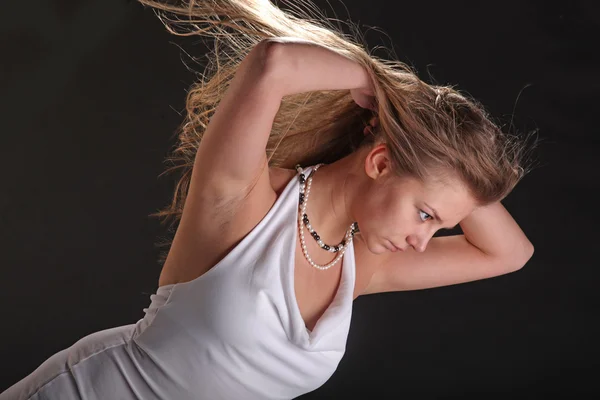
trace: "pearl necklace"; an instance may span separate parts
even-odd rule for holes
[[[313,230],[306,213],[307,204],[313,175],[323,163],[315,165],[309,176],[305,194],[305,185],[306,179],[303,170],[298,163],[295,168],[299,173],[300,186],[299,207],[298,225],[302,249],[304,255],[308,262],[314,267],[321,270],[328,269],[337,263],[342,257],[349,245],[352,241],[355,233],[359,231],[357,222],[352,223],[347,231],[343,240],[337,246],[331,246],[323,242],[317,232]],[[308,254],[305,242],[303,228],[303,223],[322,249],[339,254],[333,261],[328,264],[323,266],[315,263]]]

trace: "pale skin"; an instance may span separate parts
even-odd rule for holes
[[[501,203],[479,206],[459,179],[449,177],[422,182],[414,178],[398,177],[391,171],[385,143],[354,153],[332,164],[321,166],[313,179],[307,212],[314,228],[326,242],[335,243],[334,238],[342,237],[352,221],[358,221],[360,233],[355,236],[355,248],[370,280],[358,294],[368,294],[389,291],[414,290],[449,285],[487,278],[515,271],[523,266],[533,253],[533,247]],[[439,229],[450,229],[459,224],[466,234],[432,238]],[[308,275],[319,275],[317,271]],[[315,245],[314,252],[320,251]]]
[[[429,182],[425,184],[414,178],[399,178],[392,172],[385,144],[380,144],[371,150],[356,152],[335,163],[321,166],[313,179],[309,206],[311,218],[319,224],[319,234],[327,238],[342,237],[352,222],[357,221],[361,231],[356,237],[366,243],[369,250],[377,255],[385,251],[397,251],[392,245],[402,250],[412,249],[419,252],[423,252],[434,233],[441,228],[451,228],[462,220],[477,207],[475,201],[457,179],[445,184],[441,182]],[[445,223],[433,218],[435,214],[430,207],[437,210]]]
[[[352,222],[357,221],[361,232],[354,237],[357,268],[355,296],[389,291],[412,290],[448,285],[487,278],[515,271],[522,267],[533,254],[533,246],[517,224],[500,202],[479,207],[460,181],[449,171],[443,171],[444,180],[433,179],[423,182],[414,179],[398,177],[391,169],[386,145],[381,143],[356,152],[331,164],[322,166],[314,175],[307,212],[313,226],[326,243],[338,243]],[[276,174],[267,165],[265,147],[274,118],[284,94],[321,89],[359,89],[352,94],[356,102],[370,108],[368,81],[365,71],[349,60],[316,46],[282,44],[274,47],[262,42],[245,58],[210,121],[198,150],[181,221],[159,280],[159,286],[193,279],[203,274],[227,254],[267,213],[276,199],[281,186],[294,176],[296,171],[283,170]],[[339,279],[340,263],[326,271],[317,270],[308,264],[298,246],[294,271],[297,302],[308,328],[312,328],[332,299]],[[324,251],[308,236],[308,252],[316,263],[323,265],[332,261],[331,253]],[[465,234],[432,238],[435,231],[459,224]],[[404,250],[394,252],[392,244]]]

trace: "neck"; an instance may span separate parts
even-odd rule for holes
[[[311,190],[306,212],[313,228],[324,242],[331,245],[335,245],[341,241],[352,223],[356,221],[352,215],[351,208],[352,200],[358,183],[355,157],[350,155],[331,164],[321,166],[314,174],[312,178]]]

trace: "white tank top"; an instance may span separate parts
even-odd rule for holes
[[[111,398],[128,399],[291,399],[316,389],[325,383],[335,371],[344,353],[351,319],[355,278],[354,246],[352,241],[343,255],[341,280],[333,302],[318,321],[312,332],[306,328],[297,304],[294,289],[294,261],[298,231],[299,179],[298,173],[288,184],[267,214],[238,245],[210,270],[192,281],[159,287],[149,307],[144,309],[145,317],[134,324],[92,334],[59,353],[19,384],[33,394],[38,384],[36,398],[101,399]],[[314,166],[303,168],[306,177]],[[65,397],[65,393],[79,393],[79,396]],[[34,377],[42,369],[44,379]]]

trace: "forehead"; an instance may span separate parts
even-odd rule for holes
[[[465,198],[466,199],[470,197],[467,187],[457,178],[449,177],[437,178],[429,178],[423,181],[417,179],[413,179],[413,184],[418,187],[420,187],[423,193],[431,194],[435,194],[439,196],[448,196]]]

